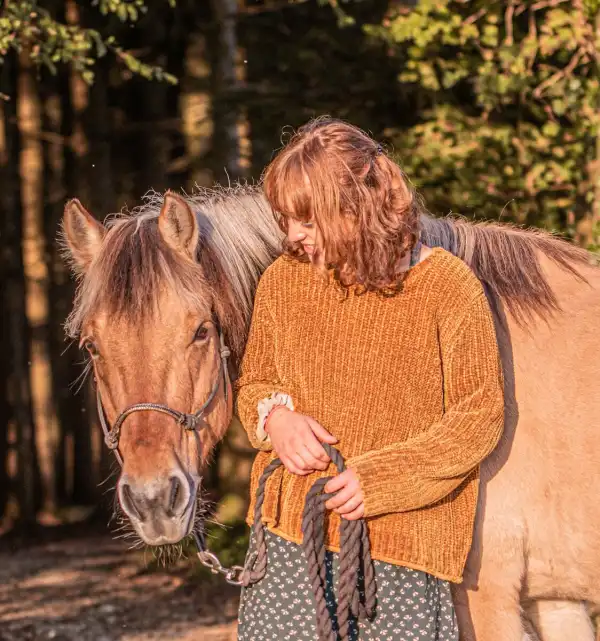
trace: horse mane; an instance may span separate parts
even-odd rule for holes
[[[261,275],[280,253],[282,234],[260,187],[245,185],[201,189],[184,197],[196,215],[200,230],[196,264],[181,259],[161,241],[157,223],[163,201],[163,194],[151,192],[144,197],[143,204],[129,213],[118,214],[106,220],[107,232],[99,254],[79,283],[73,308],[65,326],[68,336],[78,337],[85,319],[100,306],[114,316],[124,316],[133,323],[156,311],[161,292],[167,287],[174,290],[192,306],[204,303],[210,296],[215,314],[225,334],[236,364],[241,358],[246,342],[256,288]],[[539,230],[524,230],[511,225],[486,222],[475,223],[454,217],[435,218],[424,212],[420,216],[422,239],[425,245],[441,247],[465,261],[484,284],[491,295],[502,302],[517,321],[524,322],[536,315],[543,316],[559,309],[559,303],[541,263],[542,255],[578,279],[586,281],[578,268],[590,264],[590,254],[560,238]]]
[[[589,252],[545,231],[534,229],[522,229],[508,223],[472,222],[456,217],[436,218],[423,212],[420,219],[422,243],[432,247],[441,247],[463,260],[473,271],[494,298],[501,300],[516,321],[522,324],[536,316],[542,317],[560,309],[559,303],[541,263],[541,257],[545,256],[562,269],[582,281],[586,280],[578,268],[591,263],[591,256]]]
[[[182,260],[162,241],[158,229],[158,219],[163,201],[163,194],[150,192],[144,196],[142,204],[131,212],[114,215],[106,221],[107,232],[99,254],[79,283],[73,309],[66,323],[67,335],[77,337],[86,318],[101,306],[113,316],[121,316],[134,323],[157,311],[157,304],[165,287],[173,289],[192,306],[200,304],[210,295],[217,320],[225,334],[236,363],[243,352],[252,313],[254,294],[261,275],[281,250],[281,234],[270,208],[258,187],[247,185],[198,189],[193,195],[183,195],[195,214],[199,225],[200,235],[197,251],[198,264]]]

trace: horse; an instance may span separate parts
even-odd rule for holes
[[[122,418],[118,448],[124,462],[117,484],[118,503],[142,542],[164,546],[192,535],[203,506],[198,496],[211,452],[235,417],[230,388],[243,352],[252,313],[253,296],[262,272],[281,253],[281,231],[258,186],[233,186],[184,195],[151,193],[132,213],[114,215],[102,225],[75,199],[65,204],[62,238],[65,252],[79,283],[66,330],[87,351],[97,386],[100,411],[109,427]],[[521,641],[525,639],[594,641],[586,606],[599,606],[600,516],[596,501],[600,493],[600,388],[600,331],[600,273],[587,252],[551,234],[497,223],[474,223],[452,217],[438,218],[422,213],[421,236],[425,245],[442,247],[465,261],[484,284],[494,316],[505,378],[506,424],[499,446],[481,465],[481,481],[472,548],[467,561],[463,583],[453,587],[461,638],[467,641]],[[164,411],[122,411],[138,403],[154,403]],[[183,429],[187,421],[199,418],[203,429]],[[225,343],[232,352],[224,372]]]

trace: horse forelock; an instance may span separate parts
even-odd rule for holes
[[[133,325],[145,322],[157,315],[162,295],[167,290],[174,290],[191,306],[197,307],[205,303],[208,284],[200,266],[181,259],[161,240],[158,230],[157,219],[148,216],[120,215],[107,222],[107,233],[99,254],[95,258],[79,285],[73,310],[67,322],[67,333],[73,337],[78,336],[87,319],[101,311],[107,313],[113,319],[122,319]]]
[[[66,324],[67,334],[78,337],[85,320],[101,310],[135,325],[157,315],[162,292],[175,291],[179,299],[191,307],[205,306],[209,300],[230,345],[235,360],[239,360],[246,340],[255,290],[261,274],[277,255],[281,243],[279,230],[265,200],[255,187],[236,186],[227,188],[203,190],[185,198],[196,215],[200,230],[200,238],[197,250],[197,263],[180,258],[161,238],[157,225],[163,199],[163,195],[153,192],[146,195],[142,205],[128,214],[116,215],[107,221],[107,232],[99,254],[79,284],[74,306]]]

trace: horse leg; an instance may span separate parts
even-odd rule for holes
[[[518,598],[498,598],[494,596],[489,600],[473,593],[469,593],[457,585],[453,590],[454,600],[460,635],[460,641],[496,641],[500,639],[504,641],[537,641],[537,637],[522,618]]]
[[[453,595],[461,641],[534,641],[527,633],[523,621],[520,599],[524,569],[524,559],[519,555],[508,556],[504,557],[512,560],[508,563],[485,563],[481,565],[477,587],[470,586],[468,581],[463,585],[453,586]],[[507,552],[507,548],[502,548],[498,551]]]
[[[572,639],[576,641],[595,641],[594,629],[584,603],[577,602],[550,600],[537,600],[529,603],[526,607],[527,616],[534,626],[541,641],[564,641],[564,639]]]

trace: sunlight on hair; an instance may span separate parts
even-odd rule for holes
[[[267,168],[263,182],[266,197],[274,211],[279,212],[281,229],[287,232],[287,216],[302,221],[314,220],[323,238],[325,267],[334,265],[336,277],[344,285],[360,284],[366,290],[382,290],[401,282],[406,274],[401,261],[417,242],[419,214],[424,212],[424,207],[401,170],[383,151],[382,146],[357,127],[328,117],[314,119],[293,134],[287,144]],[[286,242],[285,252],[299,258],[305,254],[299,243]]]

